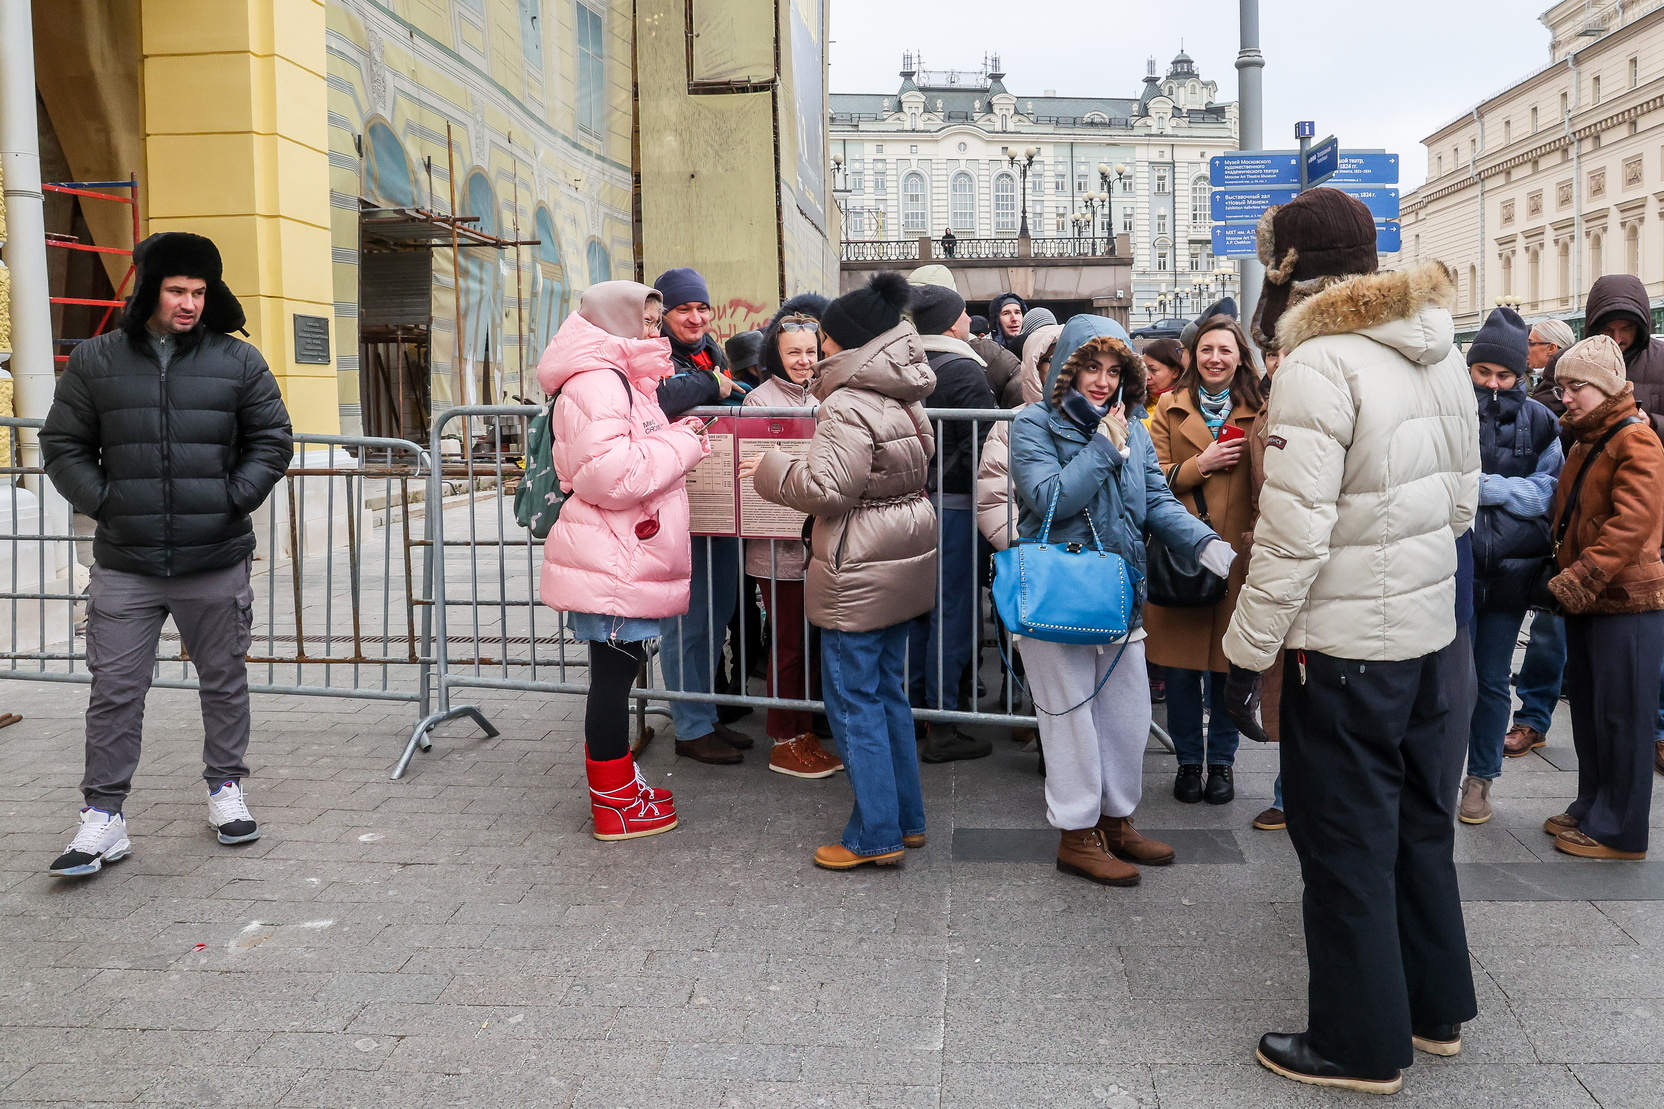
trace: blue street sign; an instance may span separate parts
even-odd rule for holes
[[[1364,187],[1348,184],[1337,186],[1343,191],[1363,202],[1375,220],[1379,221],[1399,218],[1400,213],[1400,203],[1399,190],[1395,188],[1382,188]]]
[[[1214,224],[1211,229],[1212,253],[1217,257],[1253,257],[1257,254],[1256,224],[1252,223]],[[1395,253],[1401,250],[1401,224],[1395,220],[1377,222],[1377,251],[1381,253]]]
[[[1295,134],[1295,138],[1312,138],[1315,134],[1315,121],[1300,121],[1296,123]]]
[[[1216,189],[1211,192],[1210,202],[1211,218],[1216,222],[1228,222],[1258,219],[1269,206],[1289,203],[1298,193],[1297,188],[1273,188],[1269,189]]]
[[[1306,187],[1315,187],[1324,183],[1333,175],[1338,167],[1339,159],[1338,139],[1332,136],[1306,151]]]
[[[1339,154],[1338,166],[1329,183],[1333,185],[1346,184],[1395,185],[1399,182],[1399,156],[1386,153],[1349,151],[1341,150]]]
[[[1229,153],[1210,158],[1210,184],[1214,187],[1252,186],[1265,187],[1297,187],[1299,182],[1298,155],[1293,151],[1251,151]]]
[[[1253,257],[1257,254],[1256,224],[1239,224],[1223,225],[1217,224],[1212,227],[1212,253],[1218,257]]]

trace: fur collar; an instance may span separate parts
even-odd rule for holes
[[[1428,307],[1452,308],[1455,302],[1454,276],[1442,262],[1432,261],[1401,271],[1386,271],[1340,279],[1324,278],[1295,283],[1291,291],[1291,304],[1277,324],[1277,346],[1286,354],[1305,341],[1322,336],[1350,333],[1398,320],[1411,318]]]

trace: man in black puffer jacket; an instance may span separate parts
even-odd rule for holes
[[[80,831],[49,871],[60,876],[88,875],[131,851],[122,807],[139,761],[143,712],[162,624],[171,615],[199,676],[205,729],[204,758],[210,820],[223,844],[253,841],[260,833],[245,804],[241,785],[250,730],[246,661],[252,611],[249,562],[256,544],[250,517],[282,476],[293,454],[290,422],[275,380],[258,350],[228,333],[244,326],[244,312],[223,282],[220,255],[211,240],[184,232],[150,237],[134,251],[139,279],[118,330],[78,344],[71,356],[39,438],[47,474],[76,510],[97,520],[86,632],[88,668],[92,673]]]
[[[937,436],[938,454],[928,471],[927,486],[940,518],[940,594],[932,611],[915,619],[909,640],[910,699],[917,708],[960,710],[960,681],[967,665],[978,655],[980,628],[976,626],[979,534],[975,523],[975,482],[981,447],[992,425],[964,420],[942,420]],[[994,410],[1000,407],[985,374],[985,365],[968,344],[969,322],[963,298],[954,290],[934,285],[917,285],[912,288],[911,312],[937,383],[924,402],[926,409]],[[967,735],[951,724],[931,723],[920,757],[930,763],[985,757],[992,753],[992,742]],[[974,678],[971,705],[963,707],[975,710]]]

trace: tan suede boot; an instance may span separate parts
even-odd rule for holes
[[[1097,826],[1107,850],[1121,859],[1142,865],[1162,866],[1171,864],[1175,858],[1175,852],[1171,845],[1142,836],[1134,827],[1132,817],[1116,818],[1105,815],[1100,817]]]
[[[1137,868],[1110,855],[1105,848],[1102,836],[1097,828],[1062,831],[1056,862],[1057,870],[1078,876],[1100,884],[1119,886],[1133,886],[1140,882],[1140,873]]]

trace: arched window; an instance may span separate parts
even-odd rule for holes
[[[1210,223],[1210,202],[1211,190],[1208,176],[1199,176],[1193,180],[1191,190],[1191,221],[1193,226]]]
[[[1603,234],[1596,232],[1590,236],[1589,258],[1591,271],[1588,279],[1591,283],[1602,276],[1604,271],[1604,251]]]
[[[1570,302],[1572,293],[1570,242],[1561,242],[1558,247],[1557,268],[1557,291],[1562,305]]]
[[[1481,307],[1479,301],[1479,286],[1476,266],[1470,265],[1468,269],[1468,299],[1470,311],[1479,311]]]
[[[483,369],[487,363],[500,363],[502,358],[502,274],[498,261],[484,250],[461,251],[462,305],[466,321],[464,357],[471,371],[468,381],[469,403],[485,402],[474,399],[483,380]],[[502,222],[498,203],[488,177],[483,171],[476,169],[467,176],[459,205],[463,214],[478,218],[471,226],[490,235],[500,235]]]
[[[599,240],[590,240],[586,250],[586,258],[589,274],[590,284],[612,280],[612,265],[609,253]]]
[[[1510,252],[1500,256],[1500,266],[1503,295],[1510,297],[1513,293],[1513,267],[1512,262],[1513,256]]]
[[[543,204],[536,209],[535,224],[539,245],[535,248],[536,264],[533,277],[535,298],[533,310],[535,317],[533,321],[534,354],[542,352],[564,320],[568,310],[567,284],[558,240],[550,210]]]
[[[1016,181],[1010,173],[1001,173],[995,177],[993,185],[994,228],[995,232],[1011,232],[1017,230]]]
[[[1170,260],[1171,256],[1171,245],[1166,239],[1158,239],[1154,244],[1153,249],[1155,262],[1154,269],[1165,272],[1171,268]]]
[[[911,172],[904,177],[902,185],[902,197],[903,231],[907,233],[925,233],[928,228],[925,179],[922,173]]]
[[[960,172],[953,177],[950,188],[950,225],[955,232],[974,232],[976,227],[975,212],[975,180],[969,172]]]
[[[1541,270],[1540,249],[1529,249],[1527,253],[1527,262],[1528,300],[1534,307],[1541,301]]]
[[[391,206],[410,207],[418,204],[417,193],[411,164],[396,134],[386,122],[376,119],[366,125],[365,160],[367,194],[372,199]]]
[[[1625,234],[1626,256],[1626,272],[1637,276],[1641,275],[1639,224],[1632,223],[1626,229]]]

